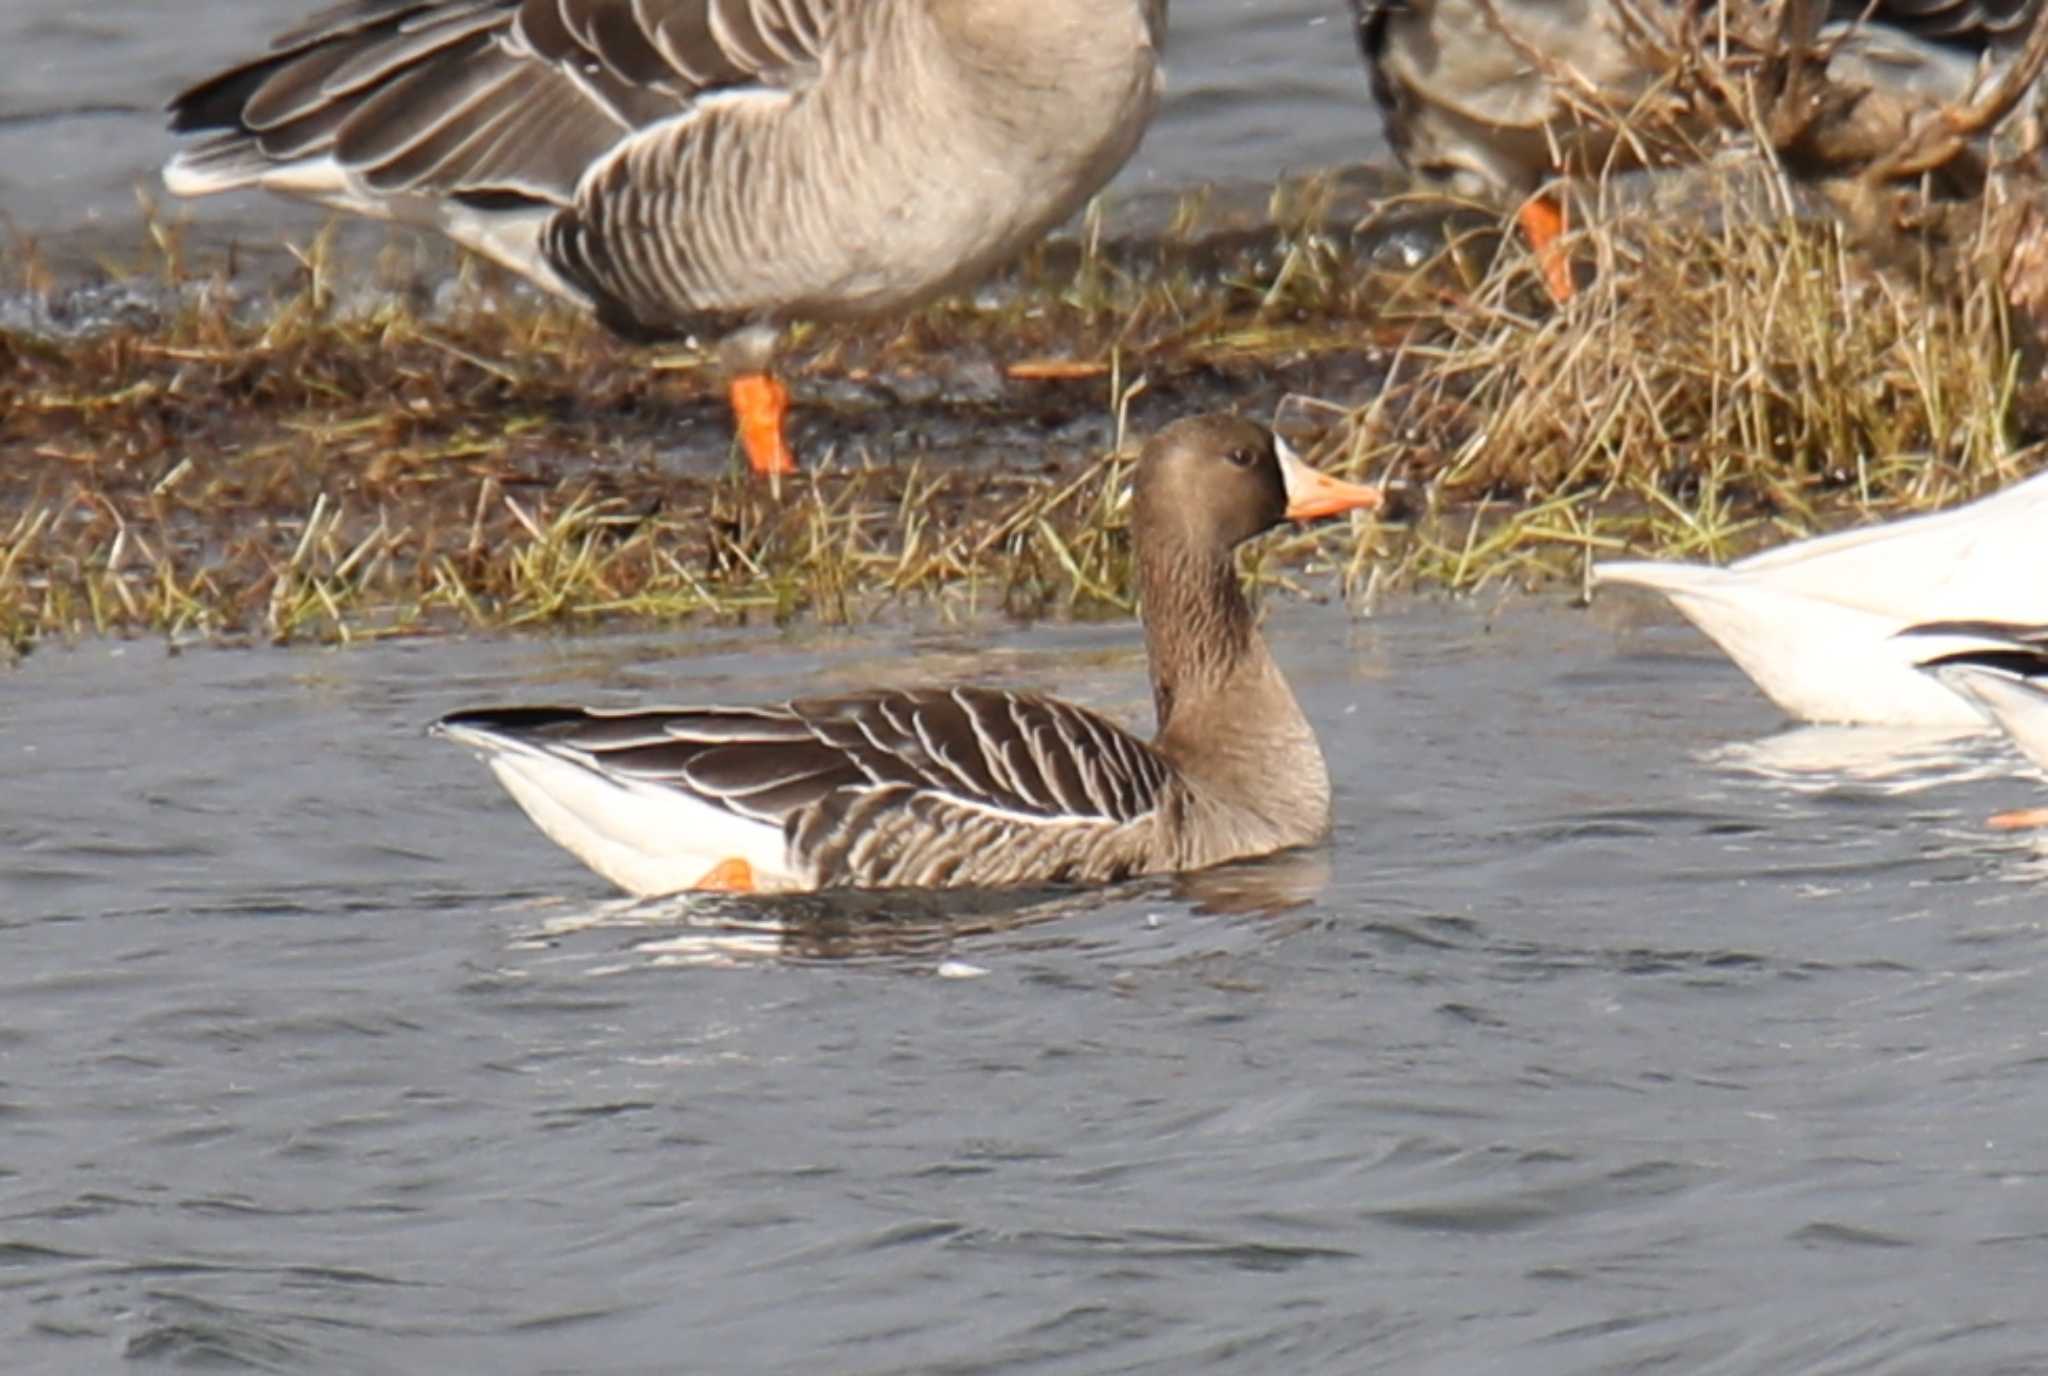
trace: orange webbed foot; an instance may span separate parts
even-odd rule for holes
[[[2048,827],[2048,807],[2039,807],[1999,813],[1987,819],[1987,826],[1999,830],[2027,830]]]
[[[743,858],[733,857],[719,862],[693,886],[695,890],[736,893],[752,893],[758,891],[751,865]]]

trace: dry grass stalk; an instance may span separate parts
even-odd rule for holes
[[[0,640],[18,647],[50,635],[160,633],[300,641],[617,618],[858,619],[910,599],[950,614],[993,608],[1021,616],[1130,605],[1130,564],[1122,503],[1134,403],[1169,413],[1340,377],[1335,402],[1371,398],[1343,433],[1339,469],[1410,480],[1406,528],[1344,527],[1280,541],[1250,574],[1284,589],[1306,568],[1338,569],[1354,591],[1574,576],[1587,553],[1631,549],[1716,558],[1839,520],[1948,503],[2018,475],[2036,433],[1998,270],[2046,255],[2019,216],[1958,225],[1942,268],[1903,239],[1885,269],[1831,222],[1760,220],[1752,209],[1621,215],[1582,236],[1598,270],[1578,300],[1554,312],[1520,253],[1485,271],[1486,252],[1458,239],[1437,264],[1382,270],[1327,228],[1326,187],[1306,187],[1268,207],[1285,230],[1182,251],[1100,249],[1061,269],[1048,251],[1003,300],[939,306],[888,338],[819,329],[803,339],[794,361],[816,387],[937,373],[935,400],[873,407],[906,432],[1020,429],[1091,414],[1118,442],[1048,468],[1034,442],[1013,463],[876,459],[902,446],[845,440],[775,498],[745,480],[672,471],[678,433],[723,434],[722,400],[688,355],[658,368],[559,310],[503,294],[474,272],[432,313],[406,294],[347,305],[324,239],[305,251],[297,291],[255,310],[234,277],[199,278],[172,233],[156,238],[150,279],[116,279],[112,291],[169,282],[168,309],[79,332],[0,333]],[[948,368],[1010,388],[1007,403],[944,396]]]
[[[1914,91],[1862,85],[1831,70],[1835,58],[1858,33],[1852,24],[1821,36],[1826,7],[1817,0],[1726,0],[1708,9],[1656,0],[1611,0],[1616,30],[1638,79],[1628,90],[1605,90],[1528,42],[1492,0],[1480,0],[1487,21],[1533,70],[1542,73],[1570,118],[1572,139],[1552,129],[1554,164],[1571,175],[1595,176],[1624,167],[1660,167],[1709,157],[1732,135],[1750,141],[1770,161],[1808,174],[1859,176],[1874,186],[1940,172],[1951,192],[1972,195],[1982,190],[1989,168],[1977,144],[2018,109],[2048,65],[2048,8],[2040,12],[2022,45],[1998,73],[1953,107],[1930,105]],[[1575,155],[1583,150],[1598,155],[1591,165]]]
[[[2007,290],[2000,207],[1978,206],[1973,240],[1932,250],[1900,240],[1894,260],[1881,268],[1837,220],[1760,218],[1750,199],[1712,182],[1676,214],[1655,206],[1613,212],[1576,238],[1596,271],[1564,309],[1544,309],[1526,256],[1513,261],[1419,326],[1393,386],[1354,417],[1351,445],[1364,466],[1405,469],[1417,490],[1412,535],[1389,546],[1397,578],[1430,577],[1463,588],[1492,577],[1567,575],[1589,555],[1630,551],[1717,561],[1832,524],[1949,505],[2013,480],[2038,460],[2024,446],[2044,429],[2024,387]]]

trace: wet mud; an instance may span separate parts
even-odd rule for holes
[[[48,635],[144,632],[289,641],[624,617],[861,617],[897,597],[959,594],[1021,614],[1130,603],[1119,498],[1129,442],[1180,414],[1222,408],[1273,421],[1322,465],[1385,483],[1392,499],[1378,521],[1280,543],[1259,570],[1275,579],[1313,563],[1366,587],[1574,579],[1594,556],[1630,551],[1717,558],[1806,530],[1959,499],[2012,477],[2029,430],[1988,276],[1962,277],[1936,297],[1889,285],[1867,254],[1811,220],[1773,228],[1659,215],[1586,235],[1582,296],[1560,308],[1494,210],[1404,193],[1385,173],[1357,169],[1269,186],[1131,201],[1048,244],[973,294],[887,324],[796,326],[778,363],[797,399],[791,435],[805,471],[770,488],[740,471],[721,384],[703,347],[636,347],[439,241],[344,221],[300,246],[187,242],[176,222],[154,222],[135,261],[60,280],[32,242],[11,246],[0,307],[0,641],[21,649]]]

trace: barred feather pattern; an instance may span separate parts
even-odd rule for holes
[[[459,713],[441,725],[555,755],[623,786],[658,786],[782,830],[792,866],[814,887],[932,887],[1102,881],[1173,866],[1159,821],[1173,809],[1174,771],[1154,749],[1093,711],[1033,695],[974,687],[832,696],[761,707],[657,709],[611,713],[583,708],[504,708]]]
[[[1378,491],[1310,470],[1265,428],[1235,415],[1184,417],[1151,436],[1135,465],[1130,519],[1159,731],[1149,744],[1093,711],[1035,694],[976,687],[879,691],[758,706],[609,711],[570,707],[509,707],[457,712],[436,723],[436,732],[478,752],[540,830],[627,891],[653,895],[743,882],[757,889],[984,886],[1113,880],[1133,874],[1196,869],[1318,842],[1331,828],[1330,777],[1314,732],[1258,631],[1231,560],[1236,547],[1277,525],[1378,506]]]
[[[1390,145],[1406,167],[1467,194],[1527,193],[1553,173],[1553,137],[1577,138],[1542,74],[1498,34],[1487,8],[1474,0],[1350,0],[1359,45]],[[1942,88],[1979,58],[1996,64],[2019,49],[2048,0],[1830,0],[1815,10],[1832,29],[1854,25],[1884,54],[1881,63],[1858,67],[1875,80],[1880,72],[1925,93]],[[1646,0],[1493,0],[1492,11],[1524,41],[1624,107],[1643,92],[1648,78],[1614,34],[1614,6]],[[1586,164],[1600,166],[1608,152],[1602,147],[1586,150]],[[1691,0],[1707,10],[1712,0]]]
[[[1976,49],[2021,41],[2040,10],[2042,0],[1879,0],[1866,22],[1887,26],[1923,39]],[[1836,0],[1830,7],[1830,18],[1837,22],[1851,22],[1863,18],[1870,4]]]
[[[752,319],[857,315],[907,308],[979,277],[1069,215],[1126,159],[1154,108],[1166,0],[1042,0],[1021,7],[1009,0],[359,0],[324,11],[259,57],[182,93],[170,106],[174,131],[213,135],[171,161],[165,180],[182,195],[259,185],[359,213],[425,223],[587,306],[627,335],[660,337]]]

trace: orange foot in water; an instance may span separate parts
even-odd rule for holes
[[[742,858],[729,858],[718,863],[699,880],[694,887],[698,891],[709,891],[739,893],[753,893],[757,888],[750,863]]]
[[[1995,814],[1986,823],[1991,828],[2001,830],[2024,830],[2048,827],[2048,808],[2031,808]]]
[[[751,468],[757,475],[772,476],[795,473],[797,466],[785,438],[785,421],[789,406],[788,388],[768,373],[748,373],[733,378],[729,385],[729,400],[736,419],[739,435]]]

